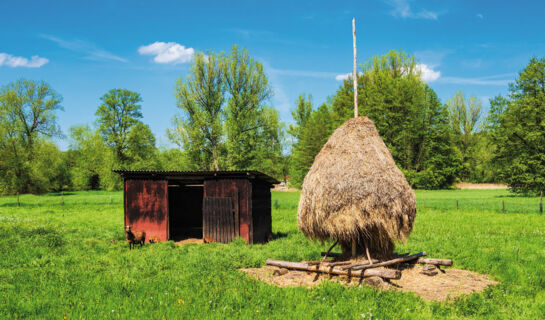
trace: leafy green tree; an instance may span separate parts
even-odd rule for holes
[[[292,110],[292,116],[295,123],[290,125],[288,129],[287,133],[294,137],[295,139],[299,139],[300,134],[311,115],[312,111],[312,96],[309,94],[307,98],[302,93],[298,96],[296,109]]]
[[[98,108],[96,112],[97,120],[96,120],[99,127],[99,131],[103,137],[104,141],[113,149],[119,161],[122,163],[130,159],[127,154],[129,147],[129,137],[131,130],[139,123],[142,116],[140,103],[142,100],[140,94],[124,89],[113,89],[101,97],[102,104]]]
[[[263,163],[262,152],[268,153],[264,148],[270,139],[270,127],[272,118],[276,117],[276,124],[278,123],[277,118],[273,110],[267,109],[264,105],[265,101],[271,97],[271,91],[262,65],[251,57],[245,49],[240,50],[237,46],[233,46],[231,52],[227,55],[223,56],[222,63],[225,87],[228,98],[227,103],[224,108],[225,120],[224,124],[226,138],[225,142],[226,152],[226,168],[232,170],[247,168],[256,168]]]
[[[163,148],[158,149],[158,157],[160,164],[160,169],[165,170],[175,170],[173,171],[182,170],[192,170],[188,159],[187,158],[187,154],[177,148],[168,148],[170,149]]]
[[[545,58],[537,58],[533,57],[514,82],[510,84],[508,97],[498,96],[490,101],[491,106],[488,118],[489,127],[491,138],[496,147],[496,154],[493,161],[502,168],[500,172],[500,178],[510,185],[513,191],[523,193],[537,193],[545,189]]]
[[[292,176],[292,180],[291,181],[294,186],[300,187],[316,156],[327,141],[333,130],[333,124],[331,112],[326,104],[322,104],[317,110],[313,111],[300,132],[298,140],[293,147],[292,151],[291,168],[290,172]]]
[[[463,91],[458,91],[453,97],[447,100],[446,104],[449,110],[452,129],[453,129],[455,145],[458,149],[462,156],[463,166],[461,173],[462,181],[474,176],[479,161],[476,156],[479,139],[484,137],[477,134],[482,121],[482,103],[477,98],[473,96],[466,98]]]
[[[49,155],[53,156],[52,145],[48,143],[50,138],[62,135],[56,122],[56,112],[62,109],[61,103],[62,97],[53,90],[48,83],[28,80],[19,80],[0,88],[0,187],[3,192],[42,192],[51,190],[54,184],[49,184],[48,179],[54,179],[55,174],[42,174],[37,168],[43,168],[42,162],[52,160]],[[41,152],[46,149],[52,152],[48,155]]]
[[[212,53],[205,56],[201,53],[197,53],[193,61],[190,72],[185,81],[180,78],[176,83],[175,94],[178,108],[182,111],[181,116],[175,116],[174,120],[175,128],[168,131],[169,138],[180,146],[188,155],[193,169],[208,170],[220,170],[224,145],[222,140],[223,136],[223,115],[222,110],[225,99],[225,85],[223,73],[222,58]]]
[[[389,148],[396,163],[402,168],[411,184],[419,188],[447,188],[453,182],[459,168],[459,155],[455,151],[450,130],[448,126],[448,113],[445,108],[438,100],[434,92],[422,80],[414,57],[402,52],[391,51],[385,55],[374,57],[362,66],[362,71],[358,77],[358,95],[359,113],[373,120],[383,140]],[[353,84],[347,79],[331,99],[333,127],[338,127],[353,115]],[[433,158],[442,158],[433,152],[434,148],[441,149],[451,156],[445,158],[442,164]],[[443,178],[439,177],[448,174]]]
[[[228,55],[209,53],[205,56],[201,53],[197,54],[192,64],[190,75],[184,80],[178,79],[175,92],[177,104],[182,114],[174,117],[175,128],[168,130],[169,138],[184,151],[192,169],[209,170],[240,170],[255,169],[277,176],[281,176],[282,156],[283,126],[279,121],[277,111],[265,105],[271,94],[271,90],[261,64],[251,58],[246,50],[241,50],[234,46]]]
[[[70,128],[70,142],[69,147],[70,171],[72,178],[73,187],[77,190],[106,189],[116,189],[116,185],[108,185],[106,181],[111,181],[114,177],[106,178],[114,168],[112,159],[115,158],[115,154],[105,142],[99,132],[91,129],[88,125],[83,126],[74,126]]]

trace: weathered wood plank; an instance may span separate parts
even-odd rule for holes
[[[234,234],[235,238],[240,236],[240,232],[239,209],[239,202],[238,189],[235,185],[234,191],[233,189],[234,218]]]

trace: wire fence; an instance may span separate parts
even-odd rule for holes
[[[431,199],[421,198],[417,199],[418,209],[455,210],[470,210],[491,211],[501,213],[520,213],[543,214],[543,200],[539,198],[509,197],[505,197],[504,199],[498,198],[476,199]]]

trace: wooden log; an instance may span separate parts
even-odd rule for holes
[[[409,256],[403,257],[398,258],[378,263],[374,263],[370,264],[366,263],[365,264],[361,263],[351,265],[343,267],[343,269],[347,269],[351,268],[353,270],[365,270],[367,269],[388,266],[413,260],[417,260],[420,257],[425,256],[428,254],[425,252],[421,252]]]
[[[416,262],[416,263],[421,264],[435,265],[446,266],[452,266],[453,262],[451,259],[443,259],[425,258],[419,258]]]
[[[401,279],[401,272],[398,270],[377,270],[373,269],[357,271],[349,270],[343,270],[338,267],[328,267],[319,265],[311,266],[305,263],[297,262],[293,262],[283,261],[279,260],[267,259],[266,264],[268,265],[295,270],[323,273],[329,274],[342,275],[346,275],[354,277],[368,277],[375,276],[380,277],[386,279]]]

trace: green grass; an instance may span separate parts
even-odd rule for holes
[[[407,243],[397,248],[400,252],[425,250],[433,257],[454,259],[454,266],[488,274],[501,283],[480,293],[461,297],[452,302],[426,302],[410,293],[378,291],[365,286],[348,288],[327,281],[315,288],[280,288],[252,279],[237,269],[262,266],[267,258],[290,260],[317,259],[327,245],[309,241],[297,230],[296,215],[299,194],[295,192],[273,192],[273,203],[278,199],[278,209],[273,209],[273,231],[276,239],[265,245],[246,245],[239,239],[228,245],[218,244],[177,246],[169,242],[130,251],[123,239],[123,221],[122,192],[77,192],[64,195],[64,206],[58,193],[39,196],[25,195],[21,197],[22,207],[16,208],[16,197],[0,197],[0,318],[77,319],[216,319],[223,318],[246,319],[493,319],[545,319],[545,215],[538,215],[538,198],[513,197],[505,190],[459,191],[417,191],[419,209],[413,233]],[[506,201],[507,213],[501,212],[501,199]],[[526,208],[524,215],[516,208],[522,204]]]

